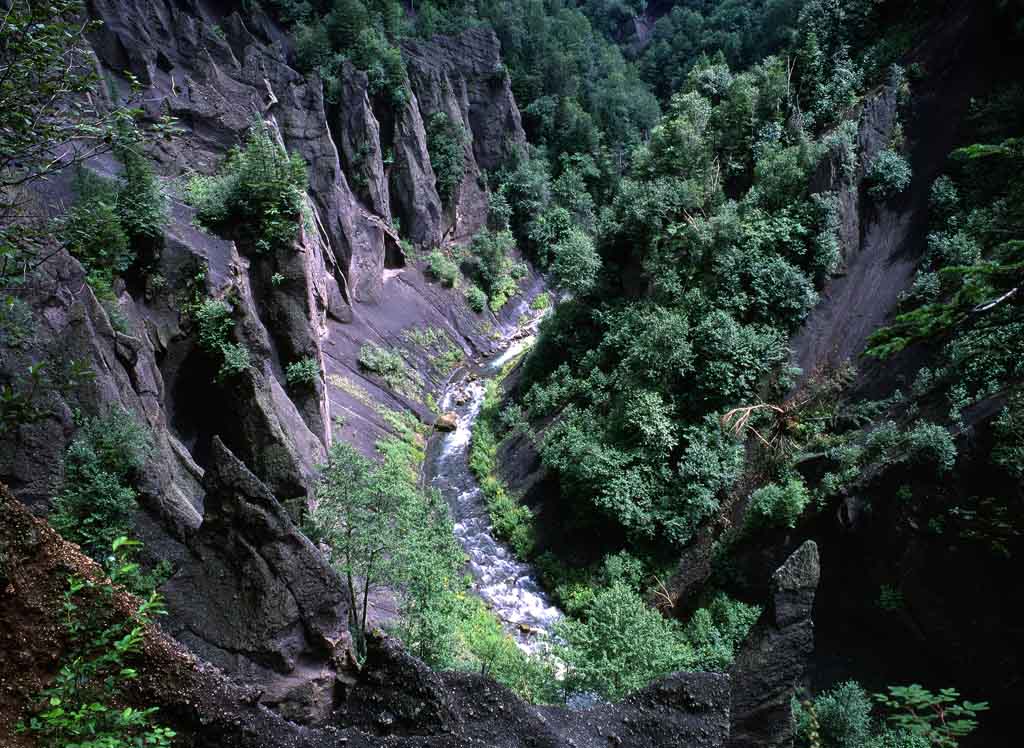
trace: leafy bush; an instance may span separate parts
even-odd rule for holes
[[[466,289],[465,296],[468,304],[472,310],[478,313],[483,312],[487,303],[487,294],[475,284]]]
[[[458,265],[443,252],[439,249],[434,249],[429,254],[427,260],[427,268],[430,273],[447,287],[454,287],[459,277],[459,270]]]
[[[746,520],[749,527],[767,527],[776,526],[794,528],[799,517],[810,500],[810,496],[802,480],[795,476],[782,485],[775,483],[757,489],[751,497]]]
[[[219,299],[208,298],[192,305],[190,310],[197,327],[199,345],[209,353],[219,357],[220,364],[216,381],[223,383],[232,377],[247,371],[250,366],[249,352],[243,344],[230,342],[229,337],[234,325],[231,308],[227,302]]]
[[[426,124],[427,147],[431,165],[436,178],[438,194],[444,203],[450,203],[465,176],[465,163],[464,146],[466,135],[461,125],[456,123],[444,112],[438,111],[429,117]]]
[[[577,294],[585,294],[594,287],[601,265],[601,260],[589,236],[581,229],[573,228],[559,241],[551,247],[552,259],[550,265],[550,272],[557,286]]]
[[[78,577],[70,577],[64,597],[68,643],[60,669],[52,684],[37,696],[46,705],[26,723],[19,723],[17,731],[30,733],[44,748],[112,748],[116,746],[145,746],[149,748],[170,748],[176,732],[153,722],[157,707],[139,709],[124,706],[127,684],[138,676],[131,662],[141,656],[145,628],[164,612],[162,599],[154,592],[140,603],[132,616],[121,619],[114,611],[116,588],[109,583],[98,583]],[[117,583],[132,575],[134,566],[124,556],[124,538],[119,538],[104,548],[104,554],[112,552],[114,561],[110,577]]]
[[[301,215],[304,208],[307,177],[305,162],[296,154],[291,156],[278,144],[265,124],[260,121],[250,129],[244,147],[233,149],[216,176],[195,176],[189,182],[187,192],[189,200],[197,209],[197,220],[208,228],[237,240],[253,250],[263,253],[281,249],[290,249],[298,237]]]
[[[877,200],[885,200],[904,191],[910,184],[912,173],[910,164],[902,155],[891,149],[885,149],[879,153],[871,163],[866,174],[866,178],[868,185],[868,193]]]
[[[597,593],[586,608],[583,621],[565,618],[556,624],[554,653],[566,666],[565,689],[570,692],[594,692],[610,700],[621,698],[658,677],[678,670],[723,669],[731,662],[735,646],[741,642],[760,613],[758,609],[720,597],[708,608],[699,610],[685,627],[648,607],[638,593],[622,581],[616,581]]]
[[[513,264],[510,255],[516,245],[509,231],[493,232],[485,230],[477,234],[469,248],[475,263],[476,273],[490,301],[490,308],[495,312],[501,309],[509,298],[518,293],[518,286],[513,276]]]
[[[555,625],[555,654],[566,666],[565,687],[570,692],[594,692],[610,700],[618,699],[646,685],[655,678],[688,667],[693,660],[693,651],[681,635],[681,627],[647,606],[636,592],[620,582],[598,593],[586,611],[586,621],[564,618]]]
[[[118,211],[122,227],[133,242],[147,241],[152,242],[157,241],[161,238],[169,220],[168,200],[153,170],[151,163],[131,146],[121,149],[119,153],[124,169],[118,196]]]
[[[530,308],[535,311],[541,311],[547,309],[550,305],[550,295],[545,292],[536,295],[530,302]]]
[[[49,522],[67,539],[79,544],[86,553],[99,560],[114,540],[128,532],[137,497],[133,484],[139,477],[151,450],[149,432],[125,411],[115,410],[106,415],[87,419],[79,429],[65,456],[63,485],[54,500]]]
[[[972,733],[978,726],[976,718],[979,712],[989,710],[988,702],[960,701],[960,694],[956,689],[946,688],[934,693],[917,684],[906,686],[889,686],[887,694],[875,694],[874,699],[889,712],[886,722],[898,728],[925,737],[931,745],[943,748],[956,748],[959,739]]]
[[[836,748],[860,748],[867,739],[871,724],[870,714],[872,706],[869,696],[859,684],[853,681],[848,681],[837,686],[826,693],[817,697],[814,703],[820,731],[824,744]]]
[[[952,436],[946,428],[935,424],[927,423],[922,423],[917,425],[905,435],[903,442],[908,456],[911,460],[928,462],[937,466],[940,472],[948,472],[954,467],[957,455],[957,450]]]
[[[308,357],[291,362],[286,368],[286,380],[289,386],[311,388],[319,381],[321,372],[318,361],[312,357]]]
[[[67,250],[81,262],[86,271],[89,282],[97,291],[98,295],[112,298],[111,285],[114,277],[124,273],[135,260],[135,254],[122,224],[118,209],[118,191],[114,183],[110,180],[83,171],[77,176],[75,188],[80,198],[63,220],[60,232]]]

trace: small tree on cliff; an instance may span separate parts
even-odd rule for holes
[[[344,579],[349,598],[349,624],[359,657],[365,655],[365,637],[369,595],[373,588],[388,579],[394,549],[398,547],[401,535],[398,520],[408,499],[409,484],[399,472],[401,468],[389,460],[378,467],[347,443],[339,442],[333,445],[316,490],[316,504],[310,514],[313,535],[328,544],[332,550],[332,563]]]

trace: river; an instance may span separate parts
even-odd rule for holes
[[[486,381],[499,373],[504,365],[533,342],[532,336],[513,341],[504,352],[489,362],[470,368],[448,386],[440,404],[441,411],[456,413],[457,429],[443,435],[439,448],[433,450],[427,466],[429,480],[447,500],[453,515],[456,536],[468,556],[467,566],[473,577],[474,590],[492,610],[523,650],[532,651],[540,634],[549,632],[551,627],[562,615],[542,589],[531,566],[518,560],[509,547],[494,536],[482,492],[469,468],[468,459],[472,430],[484,400]]]

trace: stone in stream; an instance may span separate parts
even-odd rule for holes
[[[434,427],[437,431],[448,432],[456,430],[458,422],[457,413],[449,411],[441,415],[435,420]]]

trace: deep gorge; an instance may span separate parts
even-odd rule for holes
[[[16,748],[147,746],[801,746],[891,748],[1012,744],[1014,707],[1021,703],[1018,560],[1021,549],[1021,246],[1022,10],[1019,0],[682,0],[672,3],[247,0],[8,0],[0,5],[0,745]]]

